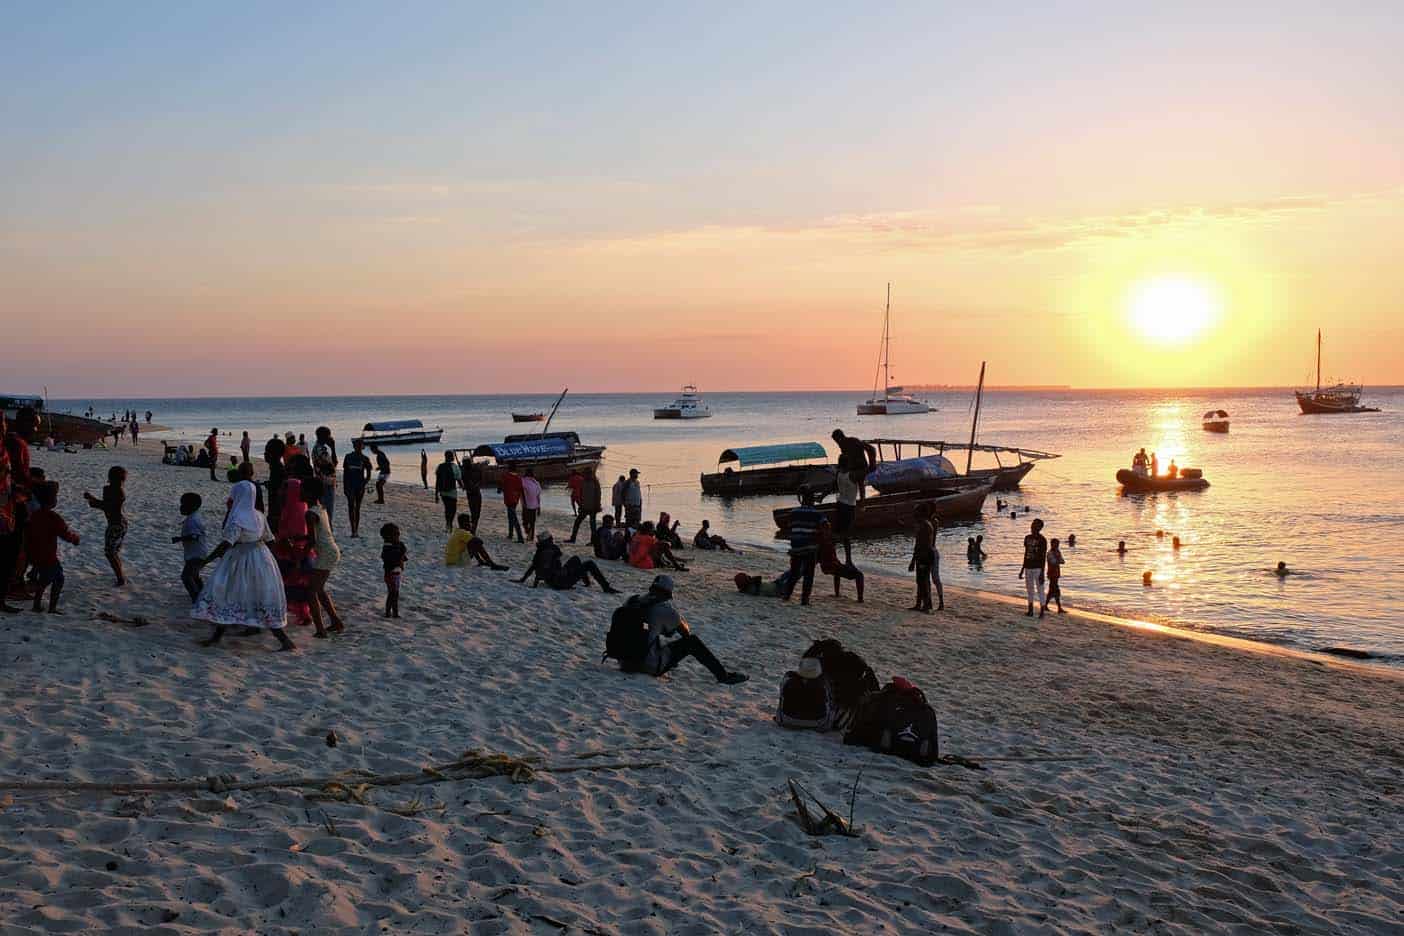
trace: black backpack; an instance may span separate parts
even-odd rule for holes
[[[648,610],[655,602],[644,596],[634,595],[614,611],[606,640],[606,647],[601,662],[611,658],[618,660],[623,671],[636,671],[641,668],[648,651],[648,636],[645,618]]]
[[[937,716],[920,689],[909,684],[909,688],[900,687],[894,682],[863,698],[844,738],[844,744],[861,745],[878,752],[898,756],[921,765],[933,765],[940,757]]]
[[[821,639],[812,644],[803,656],[819,658],[824,674],[832,684],[834,704],[836,711],[832,726],[836,729],[843,729],[850,724],[861,700],[866,693],[879,691],[880,685],[872,669],[860,655],[844,648],[837,639]]]
[[[838,713],[834,701],[831,681],[826,674],[810,679],[805,678],[795,671],[788,671],[782,681],[775,720],[780,726],[788,728],[827,731],[832,729]]]

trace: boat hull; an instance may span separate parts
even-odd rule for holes
[[[797,494],[803,486],[817,493],[831,494],[836,488],[836,465],[798,465],[723,471],[700,475],[703,495],[725,497]]]
[[[929,502],[934,508],[934,519],[943,524],[980,520],[984,500],[993,488],[988,484],[961,487],[949,485],[940,491],[876,495],[860,501],[854,519],[853,534],[863,536],[881,536],[910,530],[915,520],[915,512],[918,505]],[[795,507],[776,509],[773,514],[780,538],[789,538],[790,517]],[[825,503],[815,506],[832,524],[837,512],[837,504]]]
[[[1341,403],[1320,399],[1310,394],[1297,392],[1295,396],[1302,414],[1322,415],[1333,414],[1346,414],[1379,412],[1379,408],[1365,407],[1355,404]]]
[[[1116,474],[1116,479],[1127,493],[1147,493],[1193,491],[1203,490],[1209,487],[1208,479],[1201,478],[1188,478],[1148,477],[1139,475],[1128,469],[1119,469]]]
[[[545,421],[545,413],[524,414],[512,413],[512,421],[518,423],[541,422]]]
[[[712,414],[708,411],[682,410],[674,408],[660,408],[653,410],[653,418],[657,420],[687,420],[709,418]]]
[[[352,440],[361,442],[366,446],[375,445],[381,447],[389,446],[422,445],[438,443],[443,435],[443,429],[436,429],[381,435],[365,435]]]
[[[892,401],[871,401],[867,403],[857,405],[857,415],[883,415],[888,416],[921,414],[931,412],[932,408],[928,404],[920,403],[915,404]]]
[[[1226,419],[1222,421],[1207,421],[1202,424],[1203,431],[1218,433],[1229,433],[1229,423]]]

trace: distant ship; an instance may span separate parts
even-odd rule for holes
[[[890,377],[890,283],[887,288],[887,300],[885,309],[881,359],[879,366],[882,377],[882,397],[878,396],[876,379],[872,398],[857,405],[857,415],[897,415],[927,413],[933,409],[927,402],[916,398],[902,387],[892,385]]]
[[[685,420],[707,418],[712,415],[708,406],[703,400],[696,386],[688,384],[682,387],[680,396],[664,407],[653,409],[653,419]]]
[[[1316,348],[1316,382],[1314,391],[1294,390],[1296,400],[1303,414],[1337,414],[1379,412],[1378,408],[1360,406],[1360,398],[1364,388],[1358,384],[1348,384],[1341,382],[1323,389],[1321,385],[1321,332],[1318,328]]]

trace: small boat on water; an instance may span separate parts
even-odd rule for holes
[[[653,409],[653,419],[685,420],[707,418],[712,415],[708,406],[703,400],[696,386],[690,384],[682,387],[680,394],[676,399],[666,406]]]
[[[1142,475],[1129,469],[1121,469],[1116,472],[1116,479],[1127,493],[1144,493],[1198,491],[1210,487],[1208,480],[1202,477],[1200,469],[1182,469],[1178,477]]]
[[[439,442],[443,433],[442,427],[425,428],[421,420],[416,419],[365,423],[362,435],[353,441],[361,441],[364,445],[391,446],[401,445],[430,444]]]
[[[940,489],[873,496],[860,501],[854,519],[853,532],[858,535],[885,535],[909,530],[914,522],[916,509],[919,504],[930,503],[934,509],[934,518],[941,524],[980,520],[983,502],[993,488],[990,484],[962,485],[957,482]],[[780,538],[788,538],[794,507],[776,509],[773,514]],[[815,507],[833,523],[838,507],[832,503],[821,503]]]
[[[828,460],[828,454],[822,445],[816,442],[799,442],[724,449],[718,460],[718,466],[727,465],[726,469],[700,475],[702,494],[724,497],[795,494],[803,487],[826,494],[834,491],[836,484],[836,466]],[[737,463],[739,470],[730,467],[730,463]]]
[[[1205,412],[1203,419],[1202,428],[1207,432],[1228,433],[1230,427],[1229,414],[1225,411],[1221,409]]]
[[[1321,385],[1321,350],[1322,334],[1318,328],[1316,348],[1316,376],[1315,389],[1311,391],[1295,390],[1294,394],[1302,414],[1344,414],[1378,412],[1378,408],[1360,406],[1360,399],[1364,389],[1361,385],[1339,382],[1333,386],[1323,389]]]
[[[119,424],[68,413],[52,412],[48,410],[45,399],[41,396],[15,395],[0,395],[0,407],[13,429],[19,410],[29,408],[34,410],[36,420],[34,441],[38,442],[47,436],[62,444],[70,443],[90,447],[105,440],[118,428]]]
[[[545,413],[541,412],[523,414],[514,412],[510,414],[513,422],[518,423],[541,422],[545,421],[546,417]]]
[[[867,402],[857,404],[857,415],[899,415],[927,413],[934,410],[928,402],[917,399],[911,394],[905,392],[903,387],[891,385],[890,364],[890,300],[891,290],[889,282],[887,289],[887,301],[885,309],[879,368],[882,378],[882,395],[878,396],[876,374],[873,395]]]

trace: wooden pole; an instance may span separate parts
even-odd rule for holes
[[[983,382],[985,374],[986,362],[982,362],[978,385],[970,438],[970,447],[967,453],[967,460],[966,475],[968,476],[971,470],[979,416],[982,398]]]

